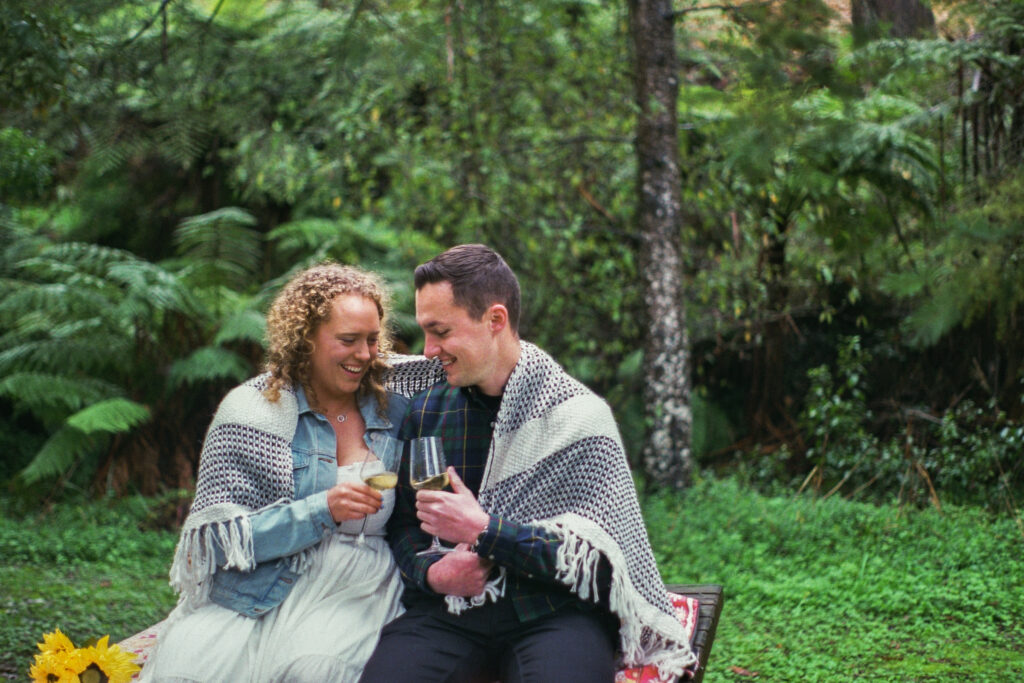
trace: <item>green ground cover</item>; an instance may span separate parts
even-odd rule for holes
[[[1024,539],[1017,519],[993,518],[976,509],[913,510],[843,501],[761,496],[730,481],[700,484],[683,502],[662,496],[644,501],[650,534],[666,582],[713,582],[725,585],[726,599],[706,681],[751,680],[792,681],[928,681],[951,680],[996,681],[1024,680]]]
[[[951,680],[993,681],[1024,680],[1024,545],[1018,519],[994,518],[974,509],[912,510],[840,501],[764,497],[729,480],[702,482],[683,499],[660,495],[644,499],[651,539],[667,582],[715,582],[725,584],[726,603],[705,681],[928,681]],[[114,504],[65,505],[46,515],[19,516],[6,510],[0,520],[0,677],[23,680],[41,634],[59,626],[77,642],[109,634],[116,641],[160,619],[174,603],[165,577],[175,541],[174,532],[144,530],[151,504],[138,498]]]

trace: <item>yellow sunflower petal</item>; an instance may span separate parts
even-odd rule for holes
[[[30,668],[30,676],[35,683],[78,683],[79,679],[77,665],[79,656],[73,651],[51,651],[35,656],[35,662]]]
[[[135,655],[121,650],[117,644],[108,646],[109,636],[105,636],[98,641],[96,645],[82,650],[83,655],[86,665],[95,664],[107,677],[110,683],[128,683],[133,675],[142,669],[135,662]]]
[[[73,644],[67,636],[60,631],[60,629],[55,629],[53,633],[44,634],[43,638],[43,642],[37,644],[40,650],[45,653],[48,652],[73,651],[75,649]]]

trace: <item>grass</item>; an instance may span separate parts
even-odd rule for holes
[[[683,501],[661,495],[644,501],[652,544],[666,582],[723,583],[727,599],[709,663],[706,681],[752,680],[765,681],[928,681],[951,680],[991,681],[1024,680],[1024,541],[1016,520],[990,517],[976,509],[912,510],[842,501],[761,496],[730,481],[700,483]]]
[[[705,681],[991,681],[1024,680],[1024,542],[1016,520],[990,517],[978,509],[914,510],[841,501],[762,496],[729,480],[700,482],[684,499],[665,495],[646,496],[644,507],[659,566],[667,582],[724,584],[726,601]],[[60,626],[77,644],[109,633],[115,641],[160,620],[175,602],[167,584],[167,570],[176,538],[173,532],[144,530],[152,503],[139,498],[126,501],[62,506],[44,515],[18,516],[6,510],[0,518],[0,601],[5,617],[0,629],[0,677],[24,680],[41,634]]]
[[[47,514],[14,515],[6,506],[0,516],[0,608],[5,616],[0,624],[0,678],[25,680],[42,635],[58,627],[79,646],[108,634],[114,643],[162,619],[174,604],[167,573],[176,540],[175,532],[146,530],[140,527],[148,519],[149,501],[134,499],[112,504],[62,505]]]

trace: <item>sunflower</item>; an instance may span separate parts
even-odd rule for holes
[[[70,652],[76,649],[71,640],[64,634],[59,629],[55,629],[53,633],[44,634],[43,638],[43,642],[36,644],[43,653],[54,652]]]
[[[93,646],[80,650],[84,666],[80,676],[82,683],[128,683],[136,672],[142,669],[135,664],[135,655],[121,650],[118,645],[108,646],[109,636],[104,636]]]
[[[82,670],[78,665],[80,661],[78,654],[73,650],[68,651],[45,651],[41,654],[35,656],[35,662],[31,667],[29,673],[34,683],[79,683],[78,672]]]

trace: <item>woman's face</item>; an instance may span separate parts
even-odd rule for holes
[[[380,332],[380,319],[375,302],[358,294],[342,294],[332,301],[329,315],[319,326],[312,336],[313,350],[310,367],[311,373],[310,382],[320,404],[325,408],[331,401],[347,400],[358,388],[372,361],[377,357]]]

